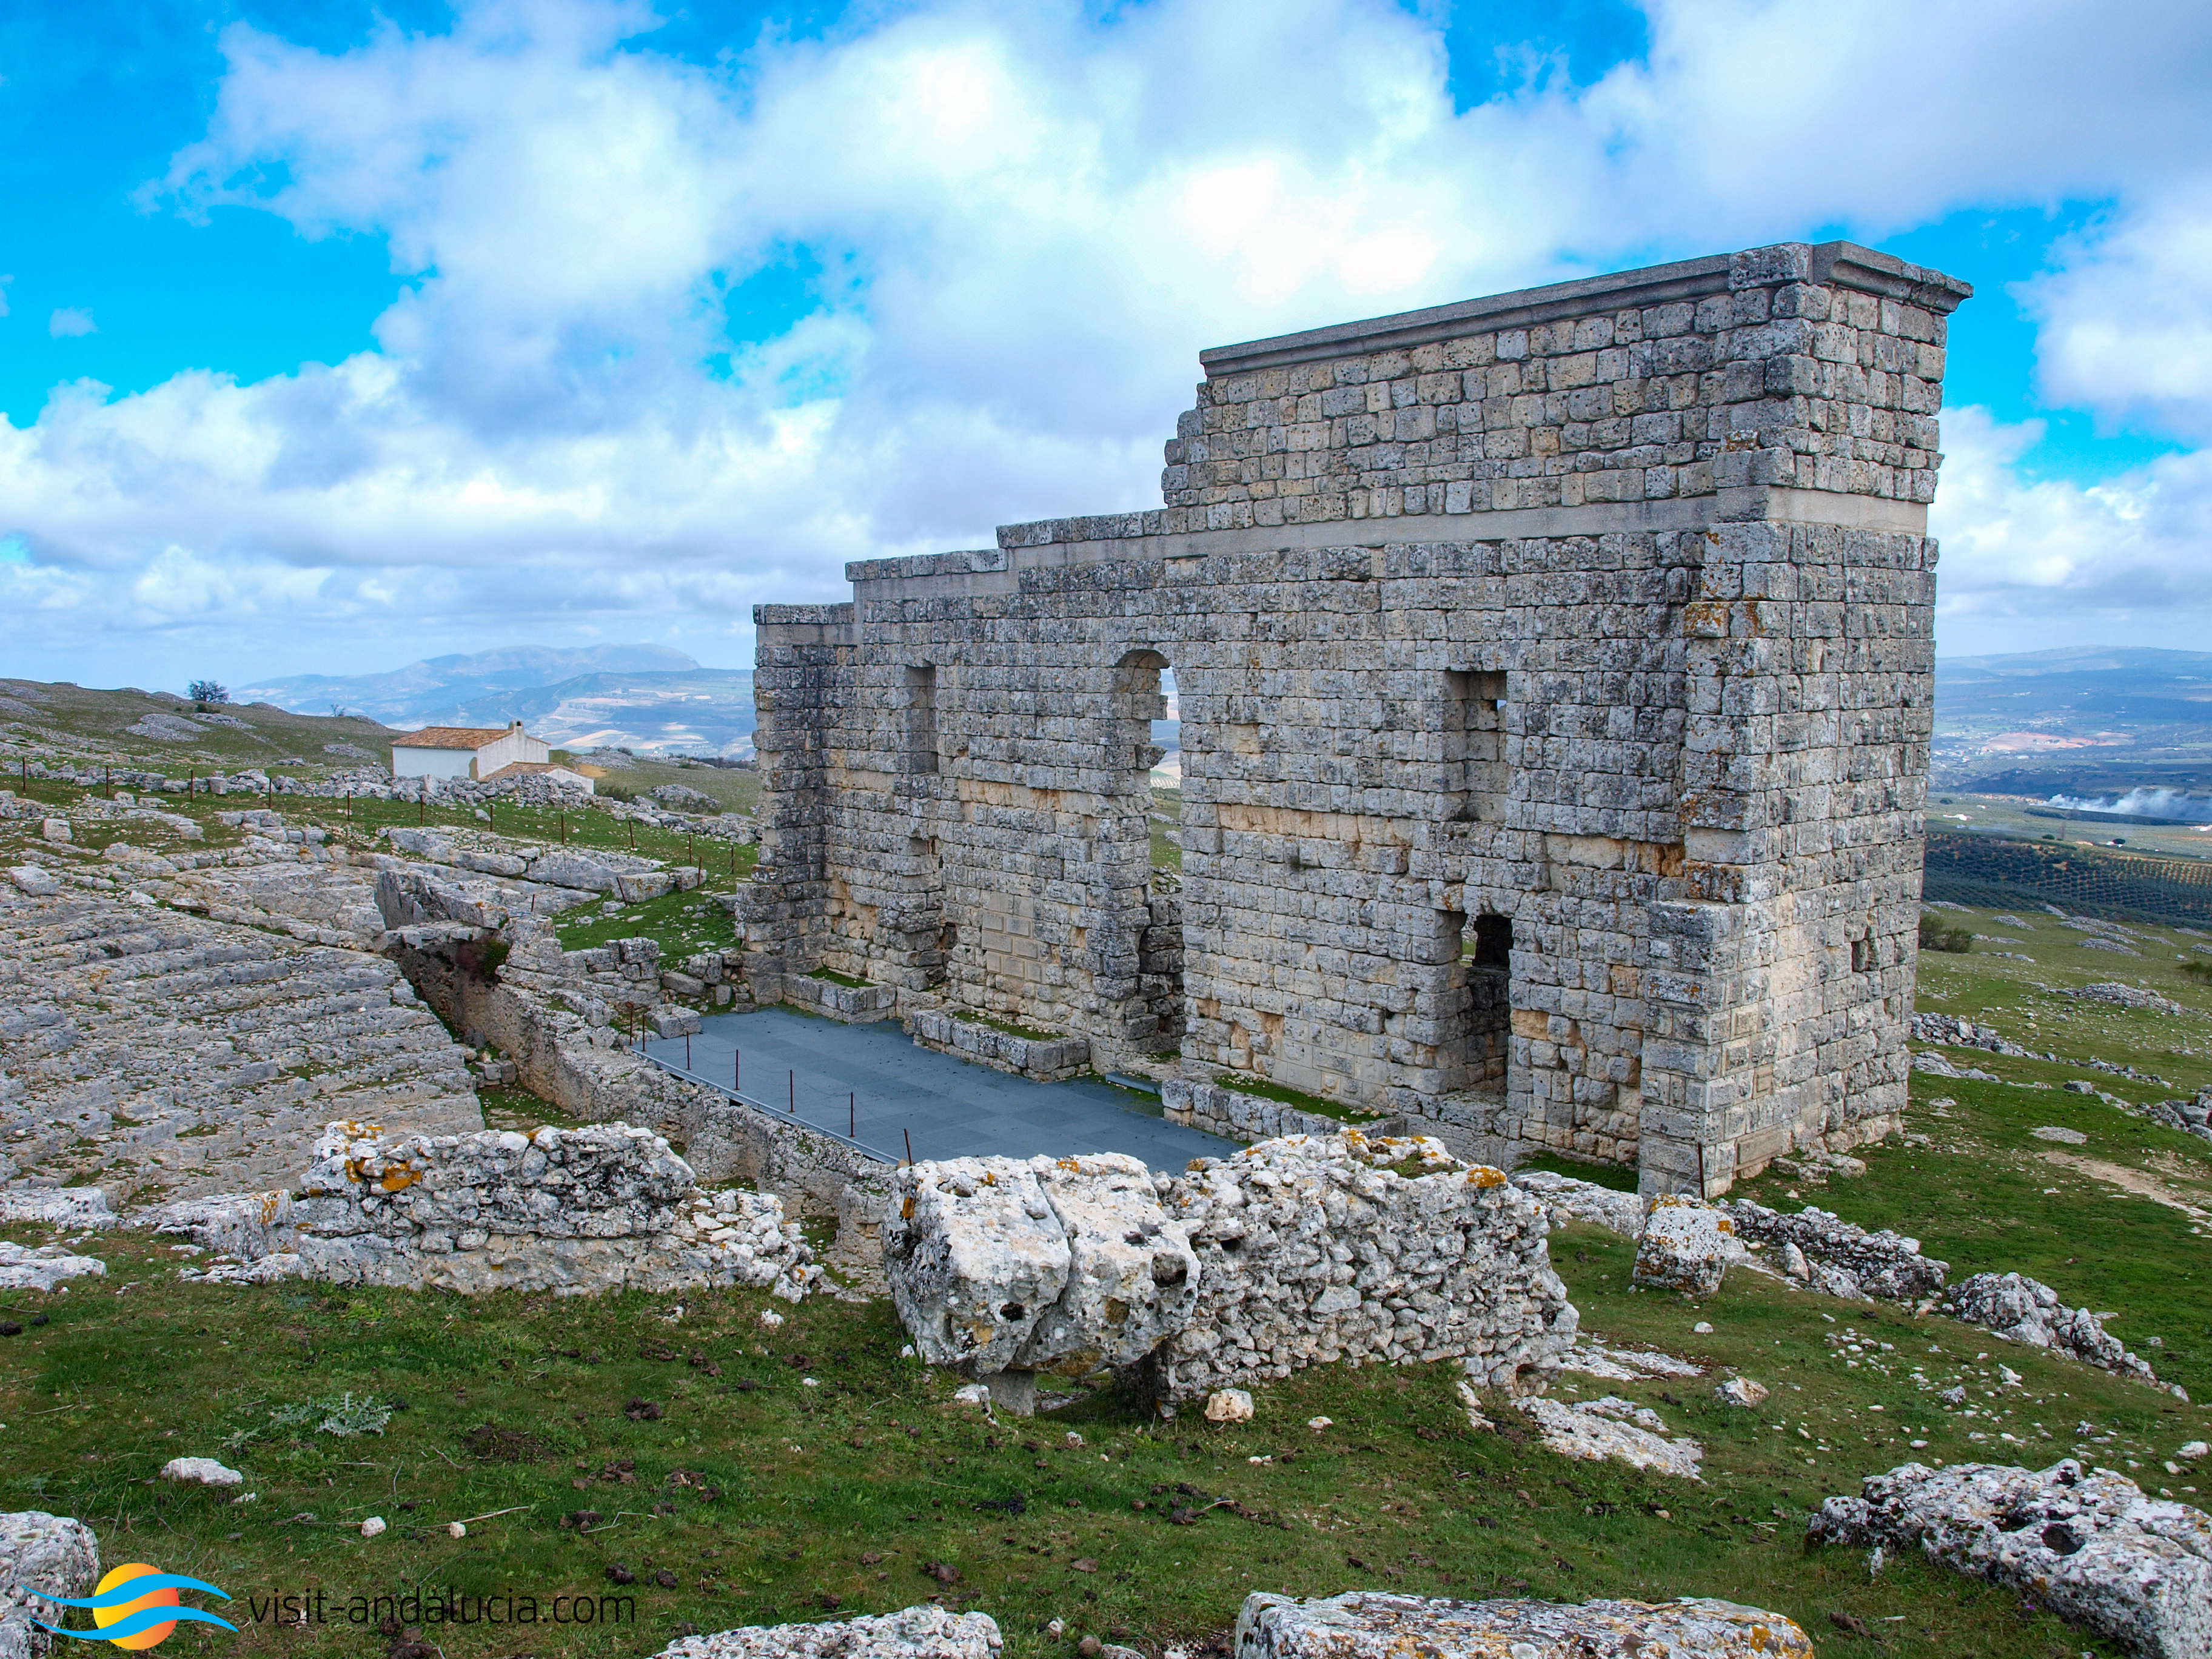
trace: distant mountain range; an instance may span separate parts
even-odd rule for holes
[[[660,646],[634,644],[569,649],[518,647],[426,659],[386,673],[359,676],[297,675],[234,690],[239,702],[265,701],[295,712],[326,714],[337,710],[368,716],[396,729],[413,729],[426,725],[502,726],[517,718],[556,746],[574,750],[600,746],[735,756],[750,752],[755,726],[751,670],[707,669],[684,653]]]
[[[1940,786],[2001,793],[2081,796],[2167,788],[2201,794],[2212,784],[2212,653],[2140,647],[2084,647],[1937,660],[1933,770]]]

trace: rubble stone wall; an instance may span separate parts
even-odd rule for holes
[[[1186,1073],[1229,1067],[1350,1103],[1421,1115],[1476,1137],[1640,1164],[1649,1189],[1719,1189],[1796,1145],[1851,1146],[1895,1127],[1904,1103],[1929,730],[1935,547],[1925,537],[1947,318],[1966,286],[1850,244],[1786,244],[1207,352],[1198,405],[1169,447],[1164,509],[1003,528],[995,548],[853,564],[852,604],[757,609],[763,862],[739,908],[756,994],[820,968],[898,988],[903,1006],[937,1003],[1086,1040],[1101,1070],[1178,1046]],[[1183,872],[1172,947],[1151,892],[1149,774],[1163,669],[1173,668],[1182,720]],[[1503,958],[1478,967],[1467,945],[1487,926]]]
[[[580,1293],[624,1288],[659,1291],[710,1284],[772,1287],[796,1299],[814,1275],[810,1249],[772,1194],[697,1191],[693,1170],[658,1134],[623,1123],[575,1130],[489,1131],[470,1136],[381,1139],[373,1125],[331,1125],[286,1218],[306,1276],[329,1280],[479,1292],[503,1288]]]
[[[1229,1158],[1195,1160],[1188,1173],[1166,1179],[1162,1207],[1186,1232],[1198,1262],[1198,1295],[1189,1316],[1146,1361],[1150,1386],[1171,1400],[1284,1376],[1313,1364],[1420,1362],[1462,1358],[1483,1381],[1519,1392],[1540,1390],[1572,1342],[1580,1321],[1549,1261],[1545,1208],[1492,1168],[1458,1164],[1434,1140],[1365,1137],[1355,1133],[1334,1137],[1294,1136],[1261,1143]]]

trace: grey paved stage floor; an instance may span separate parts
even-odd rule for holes
[[[655,1058],[720,1087],[781,1109],[793,1102],[799,1118],[842,1134],[848,1133],[848,1097],[860,1143],[892,1159],[904,1156],[908,1135],[917,1160],[988,1154],[1013,1157],[1108,1152],[1134,1155],[1156,1170],[1179,1170],[1194,1157],[1228,1155],[1237,1146],[1158,1117],[1157,1100],[1091,1079],[1043,1085],[918,1047],[895,1020],[857,1025],[772,1008],[704,1018],[701,1034],[686,1039],[653,1039],[647,1049]]]

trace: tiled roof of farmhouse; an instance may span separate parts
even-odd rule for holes
[[[395,738],[394,746],[399,748],[461,750],[476,750],[510,734],[507,728],[466,728],[428,726]]]

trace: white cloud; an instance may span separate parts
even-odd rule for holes
[[[2021,298],[2041,322],[2038,362],[2045,392],[2057,402],[2093,409],[2109,422],[2142,424],[2212,442],[2212,179],[2126,208],[2068,248],[2064,268],[2022,286]]]
[[[2212,635],[2212,598],[2204,583],[2206,549],[2212,546],[2212,452],[2170,456],[2095,485],[2022,478],[2014,465],[2040,435],[2040,422],[2006,424],[1971,406],[1944,415],[1945,462],[1929,529],[1941,541],[1937,635],[1942,650],[1954,654],[2036,649],[2096,641],[2201,649]]]
[[[50,317],[49,331],[51,336],[58,338],[85,336],[98,331],[90,309],[76,307],[57,308]]]
[[[657,53],[646,10],[603,0],[487,0],[438,36],[383,28],[355,51],[328,56],[237,24],[207,136],[179,155],[157,198],[190,211],[248,203],[310,234],[384,234],[410,286],[375,325],[378,350],[249,386],[199,373],[113,402],[92,385],[62,387],[33,427],[0,427],[0,534],[21,533],[59,632],[135,638],[285,617],[296,641],[403,631],[410,615],[512,619],[503,632],[703,624],[738,631],[750,602],[836,592],[844,558],[987,540],[996,521],[1156,502],[1158,457],[1205,345],[1850,222],[1874,234],[1971,204],[2119,195],[2142,226],[2167,224],[2212,137],[2206,18],[2195,4],[2031,0],[1999,31],[1971,0],[1816,6],[1808,0],[1651,0],[1652,55],[1582,90],[1548,83],[1455,115],[1439,35],[1389,0],[1171,0],[1099,15],[1071,1],[867,12],[822,42],[764,39],[712,70]],[[1946,472],[1945,509],[1972,497],[2012,515],[1966,556],[2072,544],[2035,514],[2101,523],[2093,491],[2048,496],[2018,483],[1995,428]],[[2177,270],[2179,236],[2151,230],[2081,250],[2076,287],[2049,289],[2051,319],[2148,316],[2125,297]],[[811,311],[775,337],[738,342],[727,379],[702,366],[725,349],[725,288],[799,259],[824,272]],[[2192,408],[2182,375],[2127,407]],[[1990,580],[2022,606],[2065,584]],[[1910,97],[1876,100],[1909,65]]]

